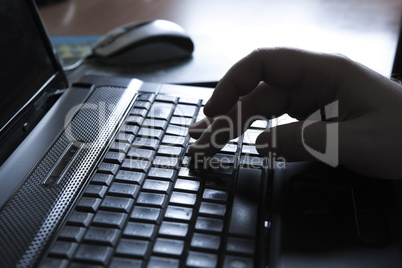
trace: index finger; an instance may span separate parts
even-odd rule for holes
[[[290,90],[302,99],[296,101],[302,102],[309,97],[308,102],[302,105],[303,109],[314,111],[319,108],[330,102],[334,99],[334,93],[335,85],[339,83],[339,79],[348,75],[348,71],[339,65],[345,58],[333,55],[314,53],[301,50],[282,48],[276,48],[274,49],[257,49],[234,65],[221,80],[214,91],[210,99],[205,106],[204,113],[210,117],[225,114],[233,107],[240,97],[249,93],[262,81],[270,85],[286,90]],[[289,95],[289,106],[291,105],[291,101],[295,101],[293,96]]]

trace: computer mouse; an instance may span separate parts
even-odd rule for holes
[[[97,59],[105,63],[117,65],[129,65],[153,63],[186,58],[190,58],[194,49],[194,45],[191,39],[180,26],[173,22],[165,20],[152,20],[154,21],[138,22],[125,25],[110,32],[93,45],[92,50],[92,56]]]

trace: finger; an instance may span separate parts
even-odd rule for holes
[[[246,121],[242,121],[245,123],[245,128],[247,128],[251,125],[252,121],[261,115],[266,118],[270,118],[277,117],[284,114],[287,106],[286,102],[288,98],[287,93],[289,92],[276,88],[272,87],[262,82],[251,93],[246,96],[242,97],[242,105],[241,109],[247,109],[243,111],[236,108],[238,113],[245,113],[250,118],[243,117],[247,119]],[[201,135],[212,123],[213,119],[209,117],[205,117],[205,118],[191,125],[189,129],[189,133],[192,138],[198,139]],[[249,105],[249,108],[245,107]]]
[[[198,139],[207,128],[212,124],[213,120],[212,118],[206,117],[203,119],[195,123],[189,127],[189,133],[190,137],[195,138],[193,139]]]
[[[193,156],[197,154],[202,154],[205,156],[212,156],[222,148],[223,148],[226,143],[230,140],[231,135],[234,135],[231,131],[232,127],[228,116],[223,116],[222,117],[216,118],[211,125],[206,128],[202,133],[199,138],[195,143],[190,146],[189,151],[190,156]]]
[[[258,109],[256,105],[254,105],[255,94],[251,94],[241,99],[225,116],[221,116],[214,118],[213,122],[206,128],[204,130],[197,141],[189,148],[190,155],[200,154],[201,153],[207,156],[212,156],[222,148],[228,141],[241,135],[252,122],[252,120],[247,120],[253,118]],[[202,129],[207,126],[206,122],[203,120],[192,127],[196,130]]]
[[[338,138],[337,131],[333,131],[338,123],[316,122],[310,125],[309,125],[302,121],[279,126],[268,129],[258,136],[256,143],[256,150],[263,156],[268,156],[275,152],[277,158],[280,157],[288,162],[299,161],[303,161],[320,160],[324,162],[331,162],[327,164],[331,164],[338,161],[338,149],[337,145],[339,141]]]
[[[224,114],[232,108],[240,97],[245,95],[252,91],[261,80],[272,86],[291,91],[288,102],[288,112],[294,113],[299,118],[298,114],[305,115],[310,113],[330,102],[335,98],[336,86],[345,78],[351,74],[345,66],[349,66],[350,61],[346,60],[342,57],[324,54],[317,54],[300,50],[296,50],[281,48],[279,49],[259,49],[244,58],[233,66],[222,79],[216,88],[212,96],[205,106],[204,111],[207,116],[214,117],[214,116]]]
[[[202,154],[205,156],[212,156],[222,148],[230,140],[241,134],[241,130],[238,130],[240,126],[240,122],[237,111],[240,105],[236,105],[227,115],[218,117],[214,119],[212,124],[207,127],[201,134],[196,142],[190,146],[189,150],[189,154],[193,156],[197,154]]]
[[[190,134],[193,138],[200,138],[189,151],[199,153],[203,152],[207,155],[212,155],[221,149],[229,140],[239,136],[256,120],[264,118],[268,119],[282,115],[285,111],[287,98],[286,91],[272,87],[264,83],[260,83],[252,92],[242,98],[226,116],[214,120],[212,126],[210,118],[205,119],[198,122],[191,127]]]

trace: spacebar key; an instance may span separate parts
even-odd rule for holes
[[[262,171],[263,170],[243,168],[239,170],[239,173],[236,186],[236,192],[234,198],[230,222],[229,231],[230,235],[252,237],[256,236],[259,203],[261,202],[260,195],[261,191],[260,186]]]

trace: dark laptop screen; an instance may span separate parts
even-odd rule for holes
[[[28,134],[31,129],[36,125],[51,106],[54,98],[49,98],[50,93],[58,89],[67,87],[67,82],[59,64],[56,60],[51,46],[46,34],[43,29],[41,21],[37,14],[33,0],[0,0],[0,120],[0,166]]]
[[[0,34],[1,32],[0,42],[0,133],[9,121],[23,108],[26,103],[34,97],[45,82],[54,74],[56,70],[45,48],[35,20],[32,16],[26,1],[22,0],[0,0]]]

